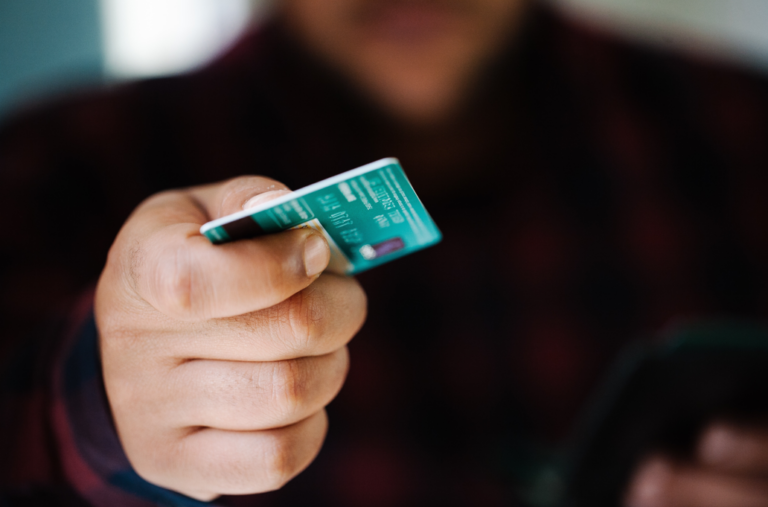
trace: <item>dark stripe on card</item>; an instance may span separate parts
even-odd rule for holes
[[[251,216],[247,216],[221,226],[226,231],[230,238],[230,240],[236,240],[250,238],[266,234],[266,232]]]

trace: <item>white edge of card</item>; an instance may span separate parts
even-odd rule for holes
[[[315,191],[341,182],[371,171],[394,164],[399,164],[399,159],[392,157],[388,157],[342,173],[307,186],[285,195],[256,206],[208,222],[201,226],[200,233],[203,234],[212,229],[229,223],[242,218],[246,217],[306,195]]]

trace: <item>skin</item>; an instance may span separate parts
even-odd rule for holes
[[[768,507],[768,430],[766,425],[754,423],[747,425],[719,421],[710,425],[702,434],[693,458],[686,461],[677,460],[659,453],[651,453],[639,464],[627,489],[624,501],[625,507]]]
[[[213,185],[158,194],[140,205],[123,227],[113,245],[97,289],[95,308],[107,394],[121,441],[134,470],[148,481],[205,501],[222,494],[248,494],[278,489],[311,463],[321,447],[328,424],[324,408],[342,387],[349,361],[346,345],[364,322],[367,298],[355,279],[320,274],[330,256],[324,240],[306,229],[213,247],[197,231],[204,222],[240,210],[246,202],[286,187],[268,178],[248,177]],[[464,106],[478,76],[517,32],[530,2],[526,0],[282,0],[276,11],[297,39],[348,80],[384,112],[404,124],[430,130],[452,119]],[[654,453],[641,463],[628,487],[624,503],[627,507],[728,505],[734,507],[768,505],[768,433],[763,427],[747,428],[719,423],[703,435],[699,455],[689,463],[679,463]]]
[[[530,4],[530,0],[323,0],[284,0],[278,4],[278,12],[294,35],[311,51],[354,84],[387,114],[410,126],[423,127],[434,126],[446,121],[460,110],[482,70],[497,56],[509,39],[514,37]]]
[[[348,370],[347,344],[361,326],[366,314],[366,295],[353,278],[321,274],[331,255],[323,237],[302,229],[220,246],[212,245],[198,233],[200,225],[213,218],[235,212],[254,196],[286,187],[268,178],[246,177],[220,184],[159,194],[142,203],[125,224],[112,247],[97,289],[95,306],[106,389],[121,442],[135,471],[148,481],[205,501],[222,494],[258,493],[279,488],[306,467],[319,452],[328,425],[324,408],[338,393]]]

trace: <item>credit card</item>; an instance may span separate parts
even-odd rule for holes
[[[441,240],[442,235],[411,186],[397,159],[385,158],[308,186],[262,204],[204,224],[199,231],[213,243],[219,244],[297,228],[312,228],[323,234],[331,249],[331,260],[326,271],[342,274],[356,274],[435,244]]]

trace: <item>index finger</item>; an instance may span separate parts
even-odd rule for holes
[[[203,320],[216,317],[228,317],[267,308],[284,300],[308,286],[327,265],[331,253],[322,235],[306,229],[291,231],[215,246],[199,233],[200,226],[211,218],[211,210],[221,210],[224,198],[232,194],[225,191],[242,183],[239,178],[223,185],[213,185],[197,189],[167,192],[153,197],[140,206],[119,236],[113,249],[137,294],[156,309],[172,317],[187,320]],[[253,188],[274,186],[275,182],[266,178],[250,177]],[[240,190],[236,195],[245,199],[257,193]]]

